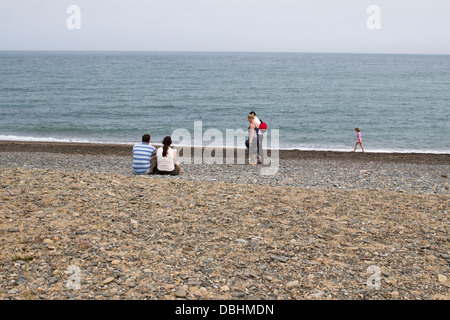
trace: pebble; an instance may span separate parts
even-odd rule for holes
[[[441,164],[419,164],[406,162],[366,161],[356,162],[346,159],[330,161],[325,158],[296,160],[292,159],[281,159],[275,176],[258,174],[259,167],[249,171],[247,165],[205,165],[181,164],[187,174],[180,176],[165,176],[153,175],[141,177],[147,179],[165,179],[181,181],[198,181],[221,182],[248,184],[250,179],[257,179],[252,183],[275,186],[309,188],[352,190],[387,190],[405,192],[415,192],[431,194],[449,194],[448,179],[441,177],[449,174],[449,166]],[[59,153],[40,153],[37,157],[35,152],[3,152],[2,157],[2,167],[13,169],[20,167],[71,172],[107,173],[124,175],[130,177],[135,177],[131,171],[131,165],[129,157],[91,154],[78,155]],[[280,203],[288,204],[291,199],[286,195],[279,199]],[[81,201],[87,203],[92,200],[87,195],[80,197]],[[130,203],[137,204],[136,199],[129,199]],[[234,195],[227,195],[226,199],[233,199]]]
[[[230,288],[226,285],[225,285],[221,287],[220,288],[221,291],[226,292],[230,291]]]
[[[313,290],[315,291],[311,292],[311,296],[315,298],[320,298],[325,295],[325,292],[324,292],[320,290]]]
[[[287,261],[286,257],[274,255],[273,256],[272,254],[271,259],[276,260],[280,262],[286,263]]]
[[[399,292],[397,291],[393,291],[389,294],[391,294],[391,296],[395,298],[399,296]]]
[[[181,288],[175,292],[174,295],[179,298],[186,298],[187,294],[186,289],[182,288]]]
[[[405,163],[331,162],[320,159],[281,161],[277,176],[258,175],[259,168],[250,168],[246,165],[185,165],[185,176],[135,176],[130,173],[130,157],[32,153],[16,153],[4,152],[0,165],[0,187],[3,201],[0,207],[0,241],[2,245],[0,264],[0,299],[232,299],[326,299],[331,298],[354,299],[440,299],[448,297],[449,252],[446,246],[449,221],[449,197],[442,174],[449,174],[449,166]],[[380,290],[368,290],[366,281],[377,273],[367,271],[370,265],[380,267]],[[67,286],[69,279],[81,287],[68,291]]]
[[[113,277],[109,277],[107,278],[104,280],[103,280],[102,284],[105,285],[110,283],[114,281],[116,279]]]
[[[164,288],[167,292],[168,291],[176,287],[175,285],[169,284],[167,285],[165,285]]]
[[[286,284],[286,287],[289,289],[296,287],[299,285],[299,281],[297,280],[293,280],[295,281],[291,281]]]

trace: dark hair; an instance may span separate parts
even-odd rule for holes
[[[255,116],[256,116],[256,113],[253,111],[252,111],[248,114]],[[263,121],[260,117],[259,119],[262,124]]]
[[[166,157],[167,156],[167,152],[170,145],[171,145],[172,141],[170,136],[166,136],[163,140],[162,142],[163,144],[163,157]]]
[[[142,137],[142,141],[147,143],[150,142],[150,135],[148,134],[144,134]]]

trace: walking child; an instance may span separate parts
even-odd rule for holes
[[[355,152],[358,144],[359,144],[362,150],[363,153],[364,151],[364,149],[362,143],[362,139],[361,132],[359,128],[355,128],[355,130],[357,133],[357,143],[356,141],[355,146],[353,152]]]

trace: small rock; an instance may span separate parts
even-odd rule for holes
[[[18,232],[19,230],[19,228],[15,227],[10,227],[12,228],[8,228],[7,231],[12,233],[13,232]]]
[[[398,297],[399,296],[399,292],[397,291],[393,291],[390,293],[392,297]]]
[[[271,255],[271,259],[279,261],[285,263],[287,262],[286,258],[282,256]]]
[[[426,255],[425,258],[426,260],[433,261],[437,260],[437,257],[433,255]]]
[[[42,283],[46,280],[44,279],[46,278],[40,277],[35,279],[36,283]]]
[[[219,289],[224,292],[227,292],[231,289],[226,285],[223,286]]]
[[[296,287],[299,285],[299,281],[297,280],[293,280],[295,281],[291,281],[286,284],[286,287],[289,289]]]
[[[165,285],[164,288],[167,292],[168,291],[174,288],[175,286],[176,285],[169,284],[167,285]]]
[[[312,274],[311,274],[307,276],[307,280],[311,281],[314,280],[315,276]]]
[[[311,293],[311,297],[312,295],[315,298],[319,298],[321,297],[326,293],[320,290],[315,290],[315,291]]]
[[[177,290],[174,294],[176,297],[181,298],[186,298],[187,294],[185,289],[184,288],[180,288],[182,289]]]
[[[101,283],[105,285],[106,284],[108,284],[112,282],[113,280],[114,282],[114,278],[113,277],[109,277],[107,278]]]
[[[447,277],[445,275],[439,274],[438,275],[438,281],[441,283],[443,283],[447,281]]]

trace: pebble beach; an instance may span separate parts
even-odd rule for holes
[[[217,299],[238,300],[449,300],[450,282],[449,200],[450,154],[390,154],[288,150],[280,151],[276,175],[261,175],[264,166],[232,163],[214,164],[182,163],[183,176],[133,175],[131,171],[131,145],[116,145],[57,143],[33,143],[1,141],[0,149],[0,300],[172,300],[176,299],[203,300]]]

